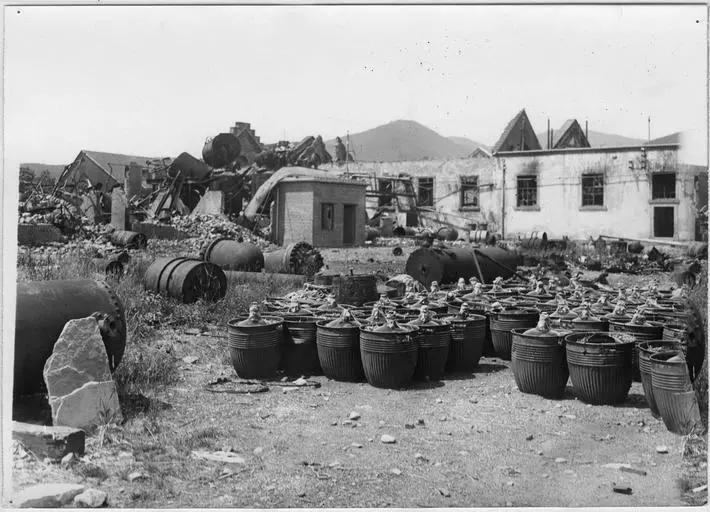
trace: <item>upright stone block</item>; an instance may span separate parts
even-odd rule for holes
[[[117,187],[113,189],[111,199],[111,225],[115,227],[118,230],[129,230],[129,219],[126,194],[122,188]]]

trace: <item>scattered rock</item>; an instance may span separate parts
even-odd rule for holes
[[[567,459],[560,457],[559,457],[555,459],[555,463],[566,463],[567,461]]]
[[[708,485],[706,484],[705,484],[698,487],[692,489],[693,494],[694,493],[698,493],[704,491],[708,489]]]
[[[514,486],[514,482],[513,481],[509,481],[506,483],[508,486],[512,486],[510,487]]]
[[[264,448],[259,446],[255,448],[254,447],[253,454],[257,456],[261,455],[263,453],[264,449]]]
[[[349,426],[353,424],[354,423],[350,420],[346,420],[342,422],[342,425],[345,426]]]
[[[88,489],[74,497],[73,503],[75,507],[82,508],[98,508],[103,506],[106,502],[108,496],[106,492],[95,489]]]
[[[415,456],[415,460],[427,461],[429,460],[420,453],[415,453],[414,458]]]
[[[462,451],[458,451],[459,455],[465,456],[469,455],[469,452],[464,450]]]
[[[327,466],[332,468],[340,466],[341,464],[340,462],[336,460],[328,464],[329,465]]]
[[[57,426],[44,426],[12,421],[12,437],[20,443],[24,449],[34,454],[39,458],[48,457],[55,460],[60,460],[68,454],[76,453],[80,456],[84,455],[85,445],[85,431],[76,428]]]
[[[569,419],[573,420],[577,418],[576,415],[572,414],[565,414],[564,417]]]
[[[531,434],[529,434],[526,438],[525,437],[526,441],[530,441],[533,440],[534,436]]]
[[[407,423],[404,425],[405,429],[414,429],[415,427],[415,425],[413,424]]]
[[[12,501],[13,505],[18,508],[58,508],[71,503],[74,498],[85,490],[84,486],[76,484],[38,484],[26,488],[19,493]]]
[[[338,424],[338,422],[336,421],[332,421],[331,424],[331,426],[337,426]]]
[[[74,453],[68,453],[68,454],[64,456],[61,460],[61,466],[63,467],[67,467],[73,462],[74,458],[75,458]]]
[[[619,486],[615,485],[613,488],[613,492],[622,494],[631,495],[633,490],[629,487],[625,486]]]
[[[573,475],[576,473],[574,471],[570,469],[568,469],[564,470],[565,475],[566,474]]]
[[[43,372],[52,413],[52,418],[54,426],[67,426],[85,429],[98,425],[123,421],[115,385],[110,371],[109,362],[96,317],[68,320],[53,348],[52,354],[46,361]]]
[[[300,497],[304,497],[306,496],[306,492],[305,491],[301,491],[297,493],[297,496]]]
[[[401,470],[397,468],[394,468],[390,470],[391,473],[398,476],[402,474],[402,472]]]
[[[602,466],[602,467],[610,469],[614,469],[618,470],[622,468],[623,467],[631,467],[627,464],[621,463],[607,463]]]
[[[625,465],[621,465],[620,470],[623,472],[627,472],[637,474],[642,476],[646,476],[647,472],[645,470],[634,468],[630,466]]]
[[[443,416],[439,418],[439,421],[443,421],[441,422],[447,421],[447,417],[445,416]]]
[[[667,446],[663,445],[658,445],[660,446],[656,446],[656,452],[660,454],[667,454],[669,451]]]
[[[245,464],[245,459],[241,456],[234,453],[221,451],[209,452],[201,450],[191,451],[193,457],[205,460],[223,463]]]
[[[422,425],[422,427],[425,423],[426,422],[422,419],[418,419],[417,422],[418,425]]]
[[[446,497],[450,497],[451,495],[449,490],[444,488],[439,488],[438,491],[442,496]]]
[[[383,434],[381,437],[381,442],[385,444],[392,444],[396,443],[396,439],[392,436],[387,434]]]
[[[302,377],[301,377],[297,379],[291,383],[296,386],[306,386],[308,383],[308,381]]]
[[[361,418],[361,416],[358,412],[354,411],[349,414],[349,420],[353,420],[353,421],[357,420]]]
[[[147,475],[143,474],[142,472],[136,471],[129,474],[128,473],[127,480],[130,482],[134,482],[132,481],[143,479],[148,479]]]
[[[438,398],[435,400],[437,404],[439,404],[443,403],[443,400],[440,398]]]
[[[355,448],[362,448],[363,446],[363,445],[359,443],[354,442],[350,444],[352,445],[351,446]]]
[[[186,356],[181,360],[187,364],[192,364],[196,363],[199,359],[199,357],[195,356]]]

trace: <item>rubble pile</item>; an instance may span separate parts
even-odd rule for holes
[[[245,228],[238,225],[223,217],[208,215],[197,215],[193,216],[176,216],[171,219],[171,225],[178,229],[189,233],[191,237],[199,239],[200,243],[216,237],[224,237],[236,240],[240,242],[248,242],[253,244],[264,250],[276,248],[274,245]]]
[[[37,193],[32,195],[25,201],[19,204],[19,218],[18,222],[21,224],[50,224],[56,226],[65,234],[74,233],[86,219],[83,219],[79,208],[75,205],[68,201],[50,194],[41,194]]]

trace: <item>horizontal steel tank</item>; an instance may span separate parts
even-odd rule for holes
[[[185,152],[183,152],[172,162],[169,169],[169,173],[172,178],[180,174],[183,178],[197,181],[201,181],[207,178],[212,171],[206,163]]]
[[[419,248],[411,253],[406,263],[406,273],[428,287],[434,281],[443,284],[455,283],[460,278],[468,279],[475,276],[485,283],[490,283],[498,276],[505,278],[511,277],[522,260],[519,254],[496,247],[435,247],[431,248]]]
[[[44,281],[18,282],[17,287],[14,368],[14,395],[21,395],[39,392],[44,389],[43,370],[46,361],[52,353],[54,345],[67,322],[73,319],[86,318],[96,312],[108,315],[102,325],[102,337],[105,345],[110,367],[113,372],[122,359],[126,342],[126,323],[123,308],[117,296],[104,282],[91,280],[49,280]]]
[[[192,303],[199,299],[214,301],[221,299],[226,295],[227,287],[227,279],[222,269],[217,265],[194,258],[180,257],[163,257],[155,260],[147,269],[144,278],[144,284],[146,289],[153,292],[164,294],[182,301],[184,303]]]
[[[312,276],[322,268],[324,263],[322,256],[318,250],[306,242],[297,242],[280,249],[263,254],[264,262],[264,271],[272,273],[283,273],[307,275]]]
[[[210,242],[201,249],[200,256],[203,260],[219,266],[224,270],[259,272],[264,268],[264,254],[258,246],[247,242],[239,242],[228,238],[220,237]]]
[[[206,141],[202,151],[202,155],[205,162],[214,168],[222,168],[227,166],[238,158],[241,152],[241,146],[236,136],[230,133],[221,133],[216,136]]]

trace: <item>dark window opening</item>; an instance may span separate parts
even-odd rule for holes
[[[532,206],[537,206],[537,176],[517,176],[517,207]]]
[[[334,228],[334,204],[330,203],[321,203],[321,229],[325,231],[332,231]]]
[[[417,191],[418,205],[421,206],[433,207],[434,203],[434,178],[418,178],[417,183]]]
[[[479,207],[479,200],[478,177],[474,176],[467,176],[465,177],[461,177],[461,196],[460,203],[461,207]]]
[[[582,176],[582,206],[604,206],[604,181],[603,174],[590,174]]]
[[[382,179],[378,179],[378,206],[387,206],[391,205],[394,197],[393,192],[393,184],[392,180]]]
[[[676,185],[676,173],[661,173],[652,175],[652,199],[675,199],[676,195],[675,191]]]

